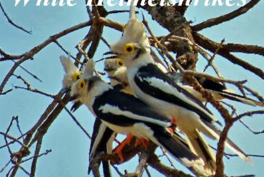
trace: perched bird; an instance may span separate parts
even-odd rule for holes
[[[122,60],[112,55],[113,56],[107,57],[105,58],[104,65],[104,69],[107,73],[110,80],[110,86],[111,84],[114,88],[119,89],[124,92],[130,94],[134,95],[133,91],[132,90],[129,85],[127,75],[127,70]]]
[[[129,83],[136,96],[162,115],[168,117],[172,122],[176,123],[178,128],[184,133],[187,138],[191,150],[204,160],[206,164],[205,168],[213,175],[215,172],[216,167],[215,162],[215,156],[209,146],[200,133],[201,132],[212,139],[219,139],[220,131],[215,127],[214,123],[219,123],[218,119],[198,100],[187,91],[174,82],[171,78],[158,68],[150,54],[150,46],[147,35],[145,31],[144,26],[136,17],[134,12],[134,8],[132,5],[131,10],[130,19],[125,28],[122,36],[120,40],[110,46],[114,54],[117,54],[119,58],[123,59],[124,63],[127,68],[127,72]],[[225,144],[233,151],[245,160],[247,161],[251,161],[247,155],[228,139]]]
[[[209,175],[207,171],[204,170],[204,164],[203,160],[193,153],[191,151],[181,138],[174,133],[170,131],[172,124],[169,119],[159,114],[138,99],[131,95],[119,91],[115,89],[110,85],[106,83],[96,76],[94,76],[87,79],[80,79],[71,87],[71,96],[73,100],[78,99],[89,108],[89,110],[107,126],[115,132],[125,134],[129,137],[135,136],[140,139],[149,140],[158,145],[163,147],[181,163],[189,169],[197,174],[202,176]]]
[[[89,161],[91,162],[97,153],[103,152],[107,153],[111,153],[112,149],[112,143],[115,137],[115,133],[110,129],[103,124],[101,123],[100,119],[96,119],[94,125],[91,142],[90,146],[89,157]],[[82,71],[79,71],[79,70],[70,59],[69,57],[61,56],[60,55],[60,59],[64,69],[65,73],[63,80],[63,87],[62,91],[63,93],[69,91],[70,91],[70,87],[79,79],[83,77],[89,77],[93,75],[94,67],[94,62],[90,59],[87,64],[84,66]],[[103,168],[103,173],[105,177],[111,177],[111,173],[109,161],[104,161],[102,162]],[[74,102],[74,108],[71,110],[75,110],[79,108],[82,104],[79,100]],[[88,169],[88,174],[89,174],[91,170],[90,165]]]
[[[235,93],[231,90],[227,89],[226,86],[219,82],[200,76],[196,76],[197,81],[201,84],[203,88],[212,93],[214,97],[217,101],[222,101],[223,99],[227,99],[235,101],[254,106],[259,106],[263,107],[264,105],[263,103],[243,96]],[[133,94],[133,92],[130,87],[127,75],[127,69],[124,64],[124,62],[122,59],[118,58],[118,56],[113,55],[109,58],[105,58],[105,66],[104,70],[107,71],[112,86],[122,87],[128,93]],[[184,89],[190,93],[195,97],[202,102],[206,102],[207,100],[202,96],[200,92],[196,91],[192,86],[188,85],[183,78],[181,73],[177,72],[168,72],[168,71],[162,64],[154,62],[156,63],[161,70],[165,73],[177,84]],[[151,52],[151,54],[154,59],[154,56]]]
[[[124,61],[116,56],[117,55],[111,55],[110,57],[106,57],[105,60],[104,65],[104,69],[107,73],[110,80],[110,85],[111,85],[115,88],[119,89],[124,92],[129,94],[134,95],[134,93],[129,84],[128,78],[127,75],[127,69],[124,64]],[[163,72],[167,72],[167,69],[160,63],[155,63]]]
[[[232,90],[227,89],[226,86],[219,82],[206,78],[202,76],[196,76],[197,81],[201,84],[203,88],[212,93],[214,97],[217,101],[220,101],[224,99],[227,99],[235,101],[254,106],[259,106],[263,107],[265,105],[261,102],[257,101],[253,99],[247,98],[241,95],[237,94]],[[166,74],[173,80],[181,87],[189,92],[198,99],[203,102],[207,101],[200,93],[195,90],[184,81],[181,73],[174,72],[170,72]]]

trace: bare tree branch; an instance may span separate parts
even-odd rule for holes
[[[235,157],[235,154],[226,154],[224,151],[224,144],[228,133],[234,122],[241,119],[246,116],[255,116],[259,114],[263,114],[263,110],[253,111],[246,110],[246,112],[236,116],[236,108],[232,106],[228,107],[215,100],[211,93],[205,91],[193,76],[202,76],[220,82],[231,84],[239,89],[244,97],[252,96],[257,98],[259,101],[253,100],[260,106],[264,105],[264,97],[256,91],[246,85],[247,80],[237,81],[220,77],[221,75],[217,66],[213,60],[217,55],[221,55],[232,63],[239,65],[245,69],[248,74],[252,72],[263,79],[263,70],[233,55],[232,52],[238,52],[246,54],[253,54],[264,55],[263,47],[254,45],[236,44],[231,43],[227,44],[215,42],[197,33],[196,30],[201,30],[221,23],[232,19],[246,12],[257,4],[259,0],[253,0],[241,8],[228,14],[215,18],[210,19],[197,25],[190,27],[191,22],[187,21],[184,16],[188,6],[167,6],[163,7],[159,6],[152,7],[147,5],[140,7],[149,13],[155,21],[159,23],[161,27],[169,31],[168,35],[160,37],[155,36],[144,17],[143,22],[151,35],[149,38],[151,44],[161,55],[170,69],[172,68],[171,63],[176,63],[175,68],[180,68],[186,81],[198,91],[219,111],[225,122],[225,127],[222,133],[218,144],[217,153],[217,167],[216,176],[225,176],[224,171],[223,156],[231,157]],[[90,27],[84,38],[78,44],[76,57],[71,56],[75,61],[76,66],[80,67],[85,62],[89,59],[92,59],[99,50],[99,43],[101,39],[109,47],[109,42],[107,36],[102,36],[103,31],[108,27],[116,31],[123,31],[124,24],[106,18],[109,14],[128,12],[128,10],[115,10],[107,12],[103,6],[94,6],[99,0],[93,0],[93,6],[86,8],[90,21],[71,27],[52,36],[27,52],[20,55],[14,55],[10,54],[4,50],[0,49],[0,61],[11,61],[15,63],[0,84],[0,95],[8,94],[12,89],[5,91],[4,90],[11,76],[15,76],[18,80],[22,81],[23,86],[14,86],[14,88],[21,89],[36,93],[52,98],[50,105],[43,109],[43,113],[35,119],[37,120],[26,133],[23,133],[17,119],[12,120],[6,131],[0,132],[5,140],[5,144],[0,148],[6,148],[11,156],[0,172],[8,169],[7,176],[17,176],[17,171],[21,170],[29,176],[34,176],[38,165],[38,158],[49,153],[49,150],[41,154],[42,141],[49,129],[64,108],[70,116],[86,135],[90,137],[89,133],[85,129],[65,106],[69,101],[69,95],[63,95],[61,91],[54,95],[37,89],[31,88],[30,82],[23,76],[16,75],[15,71],[19,67],[29,74],[35,79],[41,81],[38,77],[26,69],[22,66],[23,62],[31,59],[43,49],[44,49],[51,43],[55,43],[63,52],[68,53],[58,41],[62,37],[67,35],[79,29],[89,26]],[[147,167],[150,166],[165,176],[191,177],[176,168],[163,164],[155,153],[156,145],[149,143],[147,149],[142,146],[135,147],[136,138],[130,144],[126,145],[122,152],[127,162],[136,155],[139,154],[139,163],[136,167],[135,172],[122,174],[117,167],[113,166],[119,176],[133,177],[131,176],[140,177],[146,171],[147,176],[152,176]],[[120,164],[120,160],[118,154],[110,154],[98,153],[92,161],[92,171],[94,176],[100,176],[99,166],[100,162],[109,160],[114,164]],[[211,66],[219,77],[215,77],[205,73],[198,73],[194,71],[198,60],[198,54],[200,54],[206,59],[208,63],[206,67]],[[18,137],[13,137],[10,131],[13,121],[16,121],[17,128],[19,132]],[[31,163],[31,167],[26,169],[22,166],[24,162]],[[18,145],[20,149],[14,153],[12,144]],[[251,131],[255,134],[264,133],[264,131],[257,132],[246,126]],[[35,146],[34,156],[27,157]],[[8,20],[9,18],[0,3],[2,10]],[[259,158],[264,156],[262,155],[248,154]],[[242,175],[242,177],[248,177],[253,175]],[[205,49],[209,50],[213,55],[208,53]],[[154,0],[159,3],[163,0]],[[191,2],[184,0],[182,3]]]
[[[254,115],[259,114],[264,114],[264,110],[259,110],[257,111],[250,111],[243,113],[239,115],[234,118],[233,117],[233,122],[235,122],[242,118],[246,116],[251,117]]]
[[[238,65],[249,71],[263,79],[264,79],[264,72],[261,70],[263,69],[257,68],[258,67],[252,65],[245,61],[244,61],[233,55],[228,51],[224,49],[221,48],[218,54],[222,56],[234,64]],[[193,35],[195,40],[199,45],[208,50],[209,50],[214,53],[217,49],[220,44],[217,43],[213,41],[198,33],[194,32]]]
[[[251,128],[241,119],[239,121],[250,131],[254,134],[264,134],[264,130],[259,131],[255,131]]]
[[[243,53],[256,54],[264,56],[264,47],[259,46],[255,45],[240,44],[228,43],[229,44],[224,44],[223,43],[222,48],[230,52],[239,52]]]
[[[2,93],[5,86],[9,79],[15,71],[19,65],[23,63],[25,61],[32,57],[37,53],[43,49],[45,47],[51,43],[55,40],[72,32],[88,26],[92,24],[92,22],[90,21],[86,22],[76,25],[65,30],[50,37],[42,43],[39,45],[33,48],[28,52],[24,53],[18,62],[13,65],[13,66],[5,77],[0,86],[0,93]]]
[[[4,14],[4,15],[10,24],[12,25],[18,29],[19,29],[29,34],[32,34],[32,31],[27,30],[20,26],[19,26],[12,21],[7,14],[2,5],[0,1],[0,7],[2,11]]]
[[[206,21],[196,25],[192,27],[192,30],[197,31],[217,25],[235,18],[245,13],[255,6],[260,0],[251,0],[251,1],[242,7],[232,12],[225,15],[207,20]]]

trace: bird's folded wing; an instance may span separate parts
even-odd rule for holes
[[[198,100],[192,95],[188,92],[179,86],[165,74],[154,65],[150,64],[145,67],[140,68],[134,79],[135,82],[140,89],[147,94],[148,94],[158,99],[174,104],[192,111],[195,112],[203,118],[210,122],[214,121],[218,121],[206,107]]]
[[[105,121],[116,125],[123,126],[131,126],[136,123],[142,122],[147,124],[149,123],[157,125],[164,127],[167,127],[171,125],[171,123],[169,119],[165,117],[160,115],[149,107],[144,103],[135,97],[115,90],[111,90],[110,93],[105,92],[104,94],[99,97],[95,99],[93,106],[94,111],[97,116]]]

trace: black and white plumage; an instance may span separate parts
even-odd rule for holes
[[[217,101],[220,101],[224,99],[227,99],[235,101],[254,106],[259,106],[263,107],[264,105],[263,103],[250,98],[247,98],[241,95],[234,93],[233,90],[231,90],[227,89],[225,85],[224,85],[219,82],[213,81],[215,80],[208,79],[202,76],[196,76],[197,81],[201,84],[203,88],[212,93],[214,97]],[[201,94],[195,90],[184,81],[181,73],[174,72],[170,72],[166,74],[170,77],[177,83],[183,88],[189,92],[198,99],[203,102],[207,101],[206,100]]]
[[[143,138],[163,147],[181,163],[191,170],[196,172],[199,175],[208,175],[208,172],[204,170],[204,162],[188,148],[181,138],[170,132],[168,129],[172,124],[169,119],[161,115],[154,111],[143,102],[131,95],[119,91],[115,89],[95,76],[88,79],[79,80],[72,86],[71,93],[73,99],[78,99],[89,108],[89,109],[96,117],[100,118],[103,123],[115,132],[134,136],[139,138]]]
[[[118,58],[114,55],[111,56],[106,58],[105,57],[104,65],[104,69],[107,73],[110,80],[110,85],[122,91],[123,92],[133,95],[135,94],[133,92],[129,85],[127,75],[127,70],[122,60]]]
[[[175,120],[179,129],[186,135],[190,148],[199,156],[203,158],[206,163],[206,168],[214,174],[215,172],[215,157],[210,147],[209,146],[200,134],[200,132],[213,139],[219,139],[219,130],[215,127],[214,123],[219,123],[218,119],[197,99],[184,89],[177,84],[168,76],[158,68],[150,54],[150,46],[143,25],[135,16],[135,14],[131,14],[131,18],[126,25],[126,28],[123,32],[122,38],[111,46],[112,51],[124,60],[125,65],[127,68],[129,83],[136,96],[161,114],[166,116],[174,122]],[[229,140],[226,140],[226,145],[246,161],[251,161],[236,145]],[[132,9],[131,13],[134,13]]]
[[[91,162],[97,153],[103,152],[106,153],[111,153],[112,149],[112,143],[114,139],[115,135],[115,133],[103,124],[101,122],[99,119],[96,119],[94,125],[90,147],[89,156],[89,162]],[[63,56],[59,56],[65,72],[65,74],[63,78],[63,92],[67,92],[72,85],[79,79],[85,77],[89,77],[93,75],[94,67],[95,63],[91,60],[88,61],[81,71],[79,71],[79,70],[70,59],[70,57]],[[103,172],[105,177],[111,177],[111,171],[109,161],[104,161],[102,162],[103,168]],[[71,109],[72,110],[74,111],[78,109],[82,104],[81,102],[77,100],[74,104]],[[91,170],[89,166],[88,171],[89,174]]]
[[[110,129],[102,123],[100,119],[95,119],[91,141],[89,155],[89,162],[91,163],[97,154],[103,152],[109,154],[113,153],[112,152],[112,144],[116,136],[116,133],[115,133]],[[103,169],[103,173],[105,177],[111,177],[111,171],[109,161],[102,161]],[[88,170],[88,175],[91,171],[90,165],[92,165],[94,164],[90,164]]]
[[[227,89],[226,86],[219,82],[200,76],[196,76],[197,81],[201,84],[203,88],[212,93],[214,97],[217,101],[222,101],[223,99],[227,99],[235,101],[254,106],[259,106],[263,107],[265,105],[261,102],[257,101],[253,99],[247,98],[241,95],[235,93],[231,90]],[[124,88],[124,91],[128,93],[133,94],[133,92],[130,87],[127,75],[127,69],[124,65],[124,64],[123,60],[114,55],[110,56],[112,57],[106,59],[105,62],[105,71],[107,71],[109,77],[112,84],[110,85]],[[177,72],[168,72],[168,70],[160,63],[155,62],[156,65],[173,80],[177,84],[185,90],[192,94],[195,97],[202,102],[206,102],[207,100],[203,97],[201,93],[197,91],[191,86],[183,80],[182,74]],[[153,55],[151,51],[151,57],[156,58],[154,54]]]

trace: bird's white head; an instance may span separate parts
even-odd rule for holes
[[[108,76],[112,77],[117,70],[119,68],[124,66],[124,64],[123,60],[117,57],[112,57],[110,58],[106,58],[104,62],[104,69],[108,74]]]
[[[89,61],[85,64],[84,65],[82,70],[80,72],[79,70],[70,59],[70,57],[62,56],[60,56],[60,59],[64,69],[65,73],[64,77],[62,82],[63,88],[68,88],[72,86],[74,82],[75,82],[82,77],[89,77],[93,75],[93,73],[95,66],[95,62],[92,60],[87,60]]]
[[[131,7],[130,21],[129,19],[128,23],[124,26],[123,33],[123,34],[120,40],[110,46],[113,53],[117,54],[120,58],[124,60],[125,65],[127,66],[132,62],[144,54],[150,54],[150,46],[147,34],[146,35],[145,29],[143,24],[140,20],[136,18],[133,4]]]
[[[71,90],[70,97],[71,95],[71,100],[78,100],[85,104],[90,108],[91,108],[93,102],[95,97],[101,95],[105,91],[112,88],[108,84],[101,80],[100,77],[96,76],[92,76],[88,77],[83,77],[81,78],[76,82],[72,85]]]
[[[69,87],[71,87],[74,82],[78,80],[81,76],[82,74],[79,70],[74,64],[71,60],[70,57],[62,56],[60,56],[60,59],[64,69],[65,73],[62,83],[62,84],[64,88]]]

